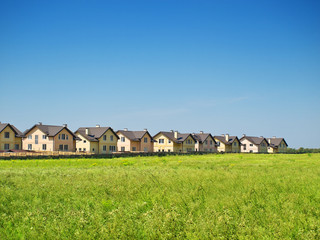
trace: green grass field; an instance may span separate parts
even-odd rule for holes
[[[320,239],[320,154],[288,155],[274,155],[234,154],[216,155],[187,156],[145,157],[110,159],[25,160],[0,161],[0,239],[178,239]]]

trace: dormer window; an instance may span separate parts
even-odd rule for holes
[[[5,138],[10,138],[10,133],[9,132],[5,132],[4,137]]]

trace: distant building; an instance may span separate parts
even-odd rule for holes
[[[241,144],[241,152],[254,153],[268,153],[268,144],[269,146],[267,139],[261,136],[261,137],[248,136],[244,135],[243,136],[240,140]]]
[[[209,133],[205,133],[201,131],[200,133],[193,133],[192,135],[195,139],[196,140],[195,145],[195,151],[206,152],[217,152],[216,143],[213,136]]]
[[[158,133],[153,137],[155,141],[154,146],[154,151],[157,152],[183,152],[183,153],[196,151],[195,150],[195,144],[196,140],[192,134],[188,133],[179,133],[178,131],[174,131],[166,132],[162,131]]]
[[[237,136],[229,136],[229,134],[223,134],[220,136],[214,136],[214,139],[217,143],[217,149],[219,152],[232,153],[239,153],[240,151],[240,141]]]
[[[96,127],[82,127],[75,131],[75,135],[79,138],[76,142],[76,150],[79,152],[89,152],[97,154],[103,154],[112,153],[117,151],[117,143],[119,138],[118,136],[111,127],[100,127],[100,125],[96,125]]]
[[[23,135],[14,125],[7,123],[1,123],[0,121],[0,151],[17,150],[21,150],[22,148],[22,139]]]
[[[43,151],[65,151],[74,152],[76,147],[76,137],[72,131],[68,129],[66,123],[62,126],[46,125],[39,123],[24,132],[24,136],[22,142],[23,150]]]
[[[269,144],[268,148],[268,152],[271,153],[286,153],[287,151],[288,144],[286,142],[284,138],[279,138],[273,137],[271,138],[267,138],[268,144]]]
[[[118,141],[118,151],[121,152],[137,152],[135,151],[142,152],[153,152],[154,140],[152,136],[150,134],[146,129],[143,131],[128,131],[128,129],[123,129],[125,130],[119,130],[116,132],[119,138]]]

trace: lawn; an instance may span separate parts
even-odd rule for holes
[[[228,154],[214,154],[210,155],[122,158],[116,159],[72,159],[50,160],[22,160],[0,161],[0,239],[320,239],[320,154],[282,155]]]

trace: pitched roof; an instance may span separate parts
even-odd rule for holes
[[[192,134],[195,139],[200,143],[203,143],[210,135],[215,143],[215,141],[213,137],[210,133],[194,133]]]
[[[196,142],[196,140],[192,134],[188,133],[178,133],[177,138],[175,138],[174,133],[174,132],[170,131],[172,132],[159,131],[161,132],[157,133],[154,137],[160,134],[162,134],[168,138],[172,141],[176,143],[180,143],[184,142],[190,135]]]
[[[242,139],[246,139],[252,143],[256,145],[260,145],[264,140],[267,142],[268,145],[268,141],[263,137],[246,136],[244,136],[239,140],[241,141]]]
[[[111,127],[81,127],[74,133],[78,133],[77,132],[87,139],[87,140],[92,141],[96,141],[94,142],[100,141],[97,139],[101,138],[102,135],[110,129],[114,134],[117,138],[119,138],[116,133],[115,133]],[[86,134],[86,129],[88,129],[88,134]]]
[[[118,130],[117,133],[118,134],[120,133],[121,134],[128,138],[129,140],[134,141],[141,141],[141,140],[145,134],[148,134],[150,137],[152,142],[153,140],[153,138],[148,131],[144,130],[145,131],[132,131],[122,130]]]
[[[239,140],[237,136],[229,136],[229,140],[227,141],[226,142],[225,136],[215,136],[213,137],[219,140],[219,141],[227,145],[232,144],[237,138],[239,142]]]
[[[287,147],[288,145],[284,139],[285,138],[267,138],[267,141],[270,147],[276,148],[279,147],[279,146],[282,141],[283,140]]]
[[[17,129],[14,125],[7,123],[0,123],[0,134],[8,125],[15,133],[16,137],[22,137],[23,135],[23,133]]]
[[[36,127],[48,136],[50,137],[54,137],[55,136],[64,129],[65,129],[75,138],[77,138],[72,131],[68,129],[68,128],[64,126],[46,125],[41,124],[37,124],[35,125],[29,129],[28,129],[23,133],[25,137],[30,131]]]

